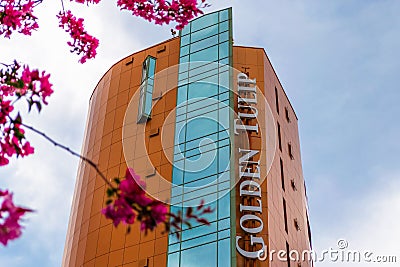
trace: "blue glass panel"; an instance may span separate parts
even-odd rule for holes
[[[230,239],[225,239],[218,242],[218,266],[231,266],[230,261],[230,251],[231,253],[230,246]]]
[[[219,149],[218,158],[219,156],[218,163],[218,172],[223,172],[229,170],[230,162],[230,150],[229,146],[226,146]]]
[[[203,139],[197,139],[192,141],[188,141],[186,144],[186,149],[188,150],[193,149],[199,147],[200,143],[201,140],[204,139],[210,139],[214,142],[216,142],[218,138],[218,135],[215,133],[212,134],[208,133],[204,133]]]
[[[190,43],[190,39],[191,35],[185,35],[187,36],[183,36],[180,38],[181,44],[179,45],[183,46],[188,45]]]
[[[145,104],[145,111],[144,113],[148,116],[150,116],[151,111],[152,107],[152,89],[151,92],[146,93]]]
[[[179,195],[183,193],[183,188],[180,186],[175,186],[177,187],[172,187],[171,191],[171,195],[175,195],[173,196]]]
[[[228,136],[229,134],[226,130],[230,129],[229,128],[230,122],[230,118],[229,114],[230,110],[229,106],[225,106],[224,108],[220,108],[219,111],[219,126],[218,130],[221,131],[223,131],[221,135],[220,134],[220,138],[224,138]],[[219,105],[224,105],[224,102],[223,102]]]
[[[190,248],[196,246],[211,242],[217,239],[217,234],[215,233],[204,236],[198,237],[197,238],[182,242],[182,249]]]
[[[180,243],[176,243],[176,244],[169,245],[168,252],[171,253],[181,250],[179,249],[181,248]]]
[[[225,230],[220,232],[218,232],[218,238],[221,239],[228,238],[230,235],[230,229]]]
[[[212,243],[208,244],[182,251],[181,254],[181,265],[169,265],[172,267],[180,266],[185,267],[215,267],[217,263],[217,242]]]
[[[185,163],[185,167],[186,169],[191,171],[192,172],[187,172],[185,173],[184,182],[190,182],[198,179],[203,177],[210,176],[216,173],[217,173],[217,163],[216,154],[217,154],[215,150],[207,152],[206,152],[202,154],[200,158],[196,161],[190,161],[190,159],[187,159]]]
[[[215,121],[207,118],[198,118],[188,122],[186,128],[187,129],[186,138],[187,141],[193,140],[201,137],[205,135],[203,134],[213,133],[218,131],[218,122]]]
[[[195,181],[189,183],[185,183],[185,186],[190,187],[197,187],[204,186],[208,184],[210,184],[216,181],[217,177],[216,175],[212,175],[214,176],[204,177],[199,177],[199,179]]]
[[[218,36],[216,35],[210,37],[199,41],[191,44],[190,46],[190,50],[192,54],[193,53],[203,49],[211,46],[214,45],[218,44]]]
[[[213,35],[217,35],[218,33],[218,24],[217,24],[210,27],[205,28],[195,33],[191,34],[191,42],[195,42],[206,38]]]
[[[230,187],[230,172],[228,171],[219,175],[219,182],[222,182],[222,183],[219,184],[219,190],[223,190],[219,192],[219,195],[224,195],[229,191]],[[223,182],[222,181],[226,180],[227,181]]]
[[[219,32],[224,32],[228,30],[229,28],[229,21],[225,21],[225,22],[220,23]]]
[[[199,82],[195,82],[197,83],[192,83],[189,88],[188,96],[189,98],[190,99],[202,97],[207,97],[212,96],[218,94],[218,85],[207,83]],[[209,102],[212,103],[214,102]]]
[[[219,42],[221,43],[227,41],[229,41],[229,31],[225,31],[227,32],[220,33],[219,36]]]
[[[192,54],[190,55],[190,59],[192,62],[199,61],[214,61],[218,60],[218,46],[215,46],[208,48]]]
[[[218,218],[220,219],[225,218],[230,216],[230,194],[226,194],[226,195],[219,199],[218,202]]]
[[[196,80],[201,80],[203,76],[204,77],[208,77],[211,76],[216,75],[218,74],[218,70],[219,69],[215,68],[215,65],[210,63],[205,65],[204,65],[201,67],[193,69],[190,70],[189,74],[189,78],[196,78],[195,79]]]
[[[188,78],[188,72],[181,72],[183,73],[179,73],[178,76],[178,80],[181,81]]]
[[[200,198],[206,195],[211,194],[217,191],[217,185],[211,185],[213,186],[204,187],[200,189],[190,188],[187,189],[191,189],[191,192],[187,193],[184,194],[183,200],[184,202],[193,199]]]
[[[172,244],[180,242],[180,239],[178,238],[177,237],[175,234],[169,234],[169,244]],[[219,223],[220,225],[220,222]],[[220,226],[219,227],[220,229]]]
[[[188,54],[189,54],[189,45],[183,47],[181,47],[180,52],[180,57],[182,57]]]
[[[188,81],[192,83],[202,81],[203,83],[218,84],[218,70],[216,69],[206,72],[202,73],[193,77],[190,77]]]
[[[181,36],[183,36],[189,34],[190,32],[191,23],[187,24],[181,31]]]
[[[155,59],[150,57],[149,60],[149,64],[148,77],[154,77],[155,73],[155,67],[156,61]]]
[[[210,14],[204,15],[203,16],[196,19],[191,22],[191,30],[193,35],[193,32],[200,30],[213,24],[219,23],[218,22],[219,19],[218,14],[219,16],[218,12],[215,12]]]
[[[220,58],[219,62],[220,64],[229,65],[230,61],[229,58],[222,58],[224,59]]]
[[[181,86],[178,88],[177,97],[177,105],[179,105],[186,101],[187,99],[187,86]]]
[[[216,104],[211,104],[213,105],[206,106],[203,108],[198,109],[190,112],[191,113],[187,113],[187,119],[195,119],[195,117],[202,116],[206,116],[204,117],[211,118],[217,120],[218,118],[218,105]]]
[[[229,56],[229,42],[226,42],[219,44],[219,58],[224,58]]]
[[[178,169],[180,168],[174,167],[173,168],[173,176],[172,180],[173,184],[179,185],[182,184],[183,180],[183,174],[182,170]]]
[[[225,183],[224,181],[228,182],[228,187],[229,189],[230,181],[230,171],[226,171],[228,172],[220,173],[218,175],[218,181],[220,182],[219,186],[219,190],[223,190],[221,189],[225,188]]]
[[[204,215],[203,217],[210,222],[216,221],[217,217],[217,211],[218,213],[217,206],[217,201],[215,201],[207,205],[213,210],[215,211],[211,213],[209,213]]]
[[[225,88],[229,88],[230,86],[230,75],[229,71],[225,71],[227,72],[220,73],[219,76],[219,82],[220,86],[224,87]]]
[[[172,267],[175,266],[180,266],[180,261],[179,257],[180,253],[178,251],[177,253],[169,254],[168,257],[168,266]]]
[[[218,228],[219,232],[221,230],[230,229],[230,218],[226,218],[226,219],[219,220],[218,223]]]
[[[183,241],[194,238],[199,237],[197,236],[207,235],[213,232],[217,231],[217,224],[218,223],[214,222],[209,225],[203,225],[196,227],[191,228],[182,232],[181,240]]]
[[[189,62],[189,55],[187,55],[180,58],[180,64],[187,63]]]
[[[221,21],[228,20],[229,18],[229,11],[230,10],[226,9],[224,10],[223,10],[219,12],[219,20]]]

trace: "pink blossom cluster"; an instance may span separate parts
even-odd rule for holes
[[[99,44],[99,40],[96,38],[88,34],[85,30],[83,25],[84,19],[80,18],[76,18],[69,10],[65,12],[60,12],[57,16],[59,19],[59,27],[63,28],[72,37],[73,41],[68,41],[67,44],[72,48],[71,51],[73,53],[77,53],[78,55],[83,54],[83,55],[79,61],[81,63],[85,63],[87,59],[90,59],[95,57],[97,53],[96,50]]]
[[[17,1],[13,0],[0,0],[0,36],[3,35],[9,39],[13,31],[17,31],[25,35],[31,35],[32,31],[38,28],[37,19],[33,14],[33,9],[38,1],[30,0],[21,0]]]
[[[32,210],[24,208],[17,206],[13,203],[12,195],[9,191],[4,191],[0,189],[0,241],[5,247],[9,241],[18,238],[22,232],[22,227],[20,223],[21,217],[27,212],[32,212]]]
[[[87,5],[92,4],[97,4],[101,1],[99,0],[70,0],[71,2],[74,1],[78,3],[84,4],[85,3],[89,4]]]
[[[189,20],[203,13],[200,8],[206,5],[204,0],[202,0],[200,4],[195,0],[174,0],[170,1],[162,0],[118,0],[117,4],[122,10],[126,10],[131,11],[133,15],[143,18],[151,22],[153,21],[157,24],[168,24],[171,22],[176,22],[177,24],[176,29],[180,30],[186,25],[188,24]]]
[[[46,98],[53,93],[52,85],[49,81],[50,76],[44,72],[40,73],[37,69],[31,71],[28,66],[24,66],[21,72],[21,66],[15,62],[4,70],[0,70],[0,166],[7,165],[10,158],[14,155],[23,157],[34,153],[34,149],[26,139],[24,130],[22,127],[22,119],[19,113],[13,116],[14,104],[21,99],[25,99],[28,103],[29,111],[34,105],[40,111],[43,104],[47,104]]]
[[[126,175],[124,180],[120,182],[117,191],[113,191],[116,193],[117,197],[114,202],[109,204],[102,211],[105,216],[113,221],[113,223],[116,227],[120,222],[127,224],[134,224],[135,219],[141,222],[141,231],[153,230],[159,223],[165,222],[168,211],[166,206],[162,203],[147,196],[144,190],[145,184],[135,172],[130,167],[126,171]],[[110,196],[114,195],[111,188],[111,190]]]
[[[165,226],[167,231],[170,231],[172,227],[178,236],[182,224],[190,225],[190,221],[194,220],[202,224],[209,224],[209,222],[204,218],[199,217],[214,210],[209,207],[205,207],[203,201],[196,209],[197,214],[195,214],[193,208],[188,208],[185,214],[178,213],[178,214],[169,213],[168,210],[167,205],[157,200],[148,197],[145,192],[145,183],[141,180],[139,175],[135,174],[134,169],[128,168],[126,172],[126,176],[124,180],[120,182],[117,179],[118,188],[110,188],[107,192],[110,198],[116,196],[115,200],[108,199],[107,205],[102,211],[106,218],[111,219],[113,222],[114,226],[118,226],[121,222],[125,224],[130,225],[136,221],[140,222],[140,227],[141,231],[155,230],[153,229],[162,222]]]

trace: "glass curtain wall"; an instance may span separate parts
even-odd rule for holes
[[[231,144],[230,123],[232,102],[229,88],[232,83],[230,68],[232,64],[232,21],[231,8],[205,15],[192,21],[181,31],[180,58],[175,133],[174,162],[171,197],[171,211],[176,213],[180,211],[184,213],[188,206],[196,207],[204,199],[215,211],[207,216],[211,226],[199,225],[194,224],[190,230],[187,225],[183,225],[179,240],[173,232],[169,235],[168,258],[168,267],[222,267],[231,266],[231,239],[230,162]]]

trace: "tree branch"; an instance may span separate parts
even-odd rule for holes
[[[43,132],[34,128],[34,127],[27,125],[23,123],[17,123],[32,131],[40,135],[55,146],[60,148],[68,152],[72,155],[79,158],[93,167],[106,184],[113,189],[115,189],[111,182],[107,180],[106,176],[101,172],[97,164],[96,165],[93,161],[86,157],[72,150],[68,147],[58,142],[51,138]]]

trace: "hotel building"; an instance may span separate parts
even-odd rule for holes
[[[133,54],[114,64],[99,81],[91,96],[82,154],[94,161],[107,178],[123,177],[127,167],[131,167],[146,181],[148,194],[167,202],[172,212],[184,211],[189,206],[197,206],[202,199],[215,210],[206,216],[211,226],[193,224],[191,228],[184,226],[178,240],[173,233],[165,233],[162,225],[147,235],[140,231],[139,224],[134,224],[130,233],[126,234],[126,225],[116,227],[100,213],[107,199],[105,183],[89,165],[81,162],[78,172],[62,266],[198,267],[255,266],[263,267],[312,266],[312,262],[290,258],[290,250],[301,252],[312,249],[305,185],[302,172],[297,117],[263,48],[233,46],[232,9],[225,9],[193,19],[178,36]]]

